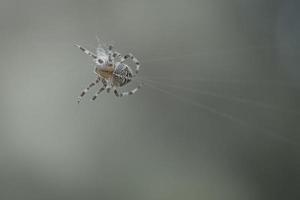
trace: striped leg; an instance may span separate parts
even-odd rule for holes
[[[128,92],[124,92],[120,94],[118,94],[118,97],[121,97],[135,94],[141,87],[143,85],[140,85],[136,88],[135,88],[132,90]],[[116,91],[117,92],[115,89],[114,91],[117,97]]]
[[[110,45],[108,47],[108,60],[109,64],[112,64],[112,60],[113,52],[112,51],[113,47],[114,46]]]
[[[86,89],[84,89],[80,95],[79,97],[78,95],[78,98],[77,103],[81,103],[80,102],[83,97],[88,91],[88,90],[99,82],[101,78],[99,76],[94,83],[93,81]]]
[[[106,87],[107,94],[108,93],[110,93],[111,87]]]
[[[75,44],[75,46],[79,48],[81,50],[86,54],[94,58],[95,60],[97,57],[97,56],[88,50],[83,47],[79,45]]]
[[[120,58],[121,56],[122,55],[118,52],[114,52],[112,55],[113,59]]]
[[[107,81],[106,83],[105,79],[102,79],[103,87],[100,88],[97,92],[92,98],[91,100],[94,101],[101,92],[105,90],[107,86]]]
[[[94,96],[93,96],[91,100],[94,101],[98,96],[101,92],[105,90],[106,86],[104,86],[100,88]]]
[[[137,74],[139,71],[140,67],[140,63],[137,58],[135,58],[131,53],[129,54],[128,54],[122,57],[120,62],[123,63],[129,58],[135,63],[136,67],[135,73]]]
[[[118,97],[120,97],[121,94],[117,91],[116,87],[113,87],[114,94]]]

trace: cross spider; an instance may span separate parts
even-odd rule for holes
[[[83,96],[87,93],[90,88],[94,86],[100,81],[104,84],[92,98],[91,100],[95,100],[100,93],[105,90],[109,93],[111,89],[112,89],[117,97],[121,97],[134,94],[139,88],[140,90],[141,85],[130,91],[120,93],[117,91],[117,87],[121,87],[129,83],[132,79],[139,71],[140,65],[139,61],[131,54],[126,54],[123,58],[119,52],[113,52],[113,47],[114,46],[110,45],[106,48],[98,46],[96,55],[90,51],[83,47],[79,45],[74,45],[81,50],[86,54],[92,57],[95,64],[96,64],[94,71],[98,78],[93,82],[85,89],[82,92],[78,97],[78,102],[79,104]],[[134,75],[132,70],[129,66],[124,63],[129,58],[136,64],[135,74]]]

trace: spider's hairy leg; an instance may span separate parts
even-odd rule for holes
[[[113,51],[112,53],[113,45],[109,45],[108,48],[108,60],[109,64],[112,64],[113,63],[112,59]]]
[[[137,85],[139,86],[135,88],[130,91],[121,93],[120,95],[119,93],[119,97],[121,97],[135,94],[142,86],[142,84],[139,84],[141,85]]]
[[[94,96],[93,96],[91,100],[93,101],[96,100],[96,99],[101,92],[105,90],[105,86],[104,86],[100,88]]]
[[[95,94],[92,98],[91,100],[94,101],[98,96],[101,92],[105,90],[107,86],[107,81],[106,83],[105,79],[102,79],[103,86],[96,92],[98,93],[95,93]]]
[[[106,88],[105,88],[108,94],[109,92],[110,94],[110,91],[113,85],[111,84],[113,84],[111,79],[107,79],[109,80],[106,80]]]
[[[95,59],[98,57],[93,53],[85,48],[79,45],[75,44],[75,46],[79,48],[81,50],[86,54],[94,58]]]
[[[107,93],[111,93],[110,92],[112,88],[112,86],[111,85],[107,85],[106,89]]]
[[[136,75],[138,73],[140,68],[140,64],[139,60],[135,57],[134,58],[133,54],[129,53],[130,54],[126,54],[126,55],[122,57],[120,62],[123,63],[129,58],[135,63],[136,67],[135,71]]]
[[[116,87],[113,87],[114,94],[118,97],[120,97],[120,93],[118,92]]]
[[[97,77],[96,81],[89,84],[89,86],[83,90],[81,94],[79,95],[77,99],[78,99],[77,102],[79,104],[84,95],[87,93],[90,88],[94,86],[99,82],[101,78],[99,77]]]
[[[115,51],[112,55],[113,59],[120,58],[121,56],[121,54],[120,53]]]

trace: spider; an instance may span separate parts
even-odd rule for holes
[[[108,48],[100,46],[96,50],[96,55],[82,46],[75,44],[75,46],[82,50],[86,54],[92,57],[95,64],[94,73],[98,76],[94,82],[90,83],[88,87],[84,89],[78,97],[78,102],[79,104],[82,98],[90,89],[101,81],[103,85],[94,95],[91,100],[95,100],[100,93],[105,90],[109,93],[111,89],[112,89],[117,97],[121,97],[131,95],[137,92],[141,88],[141,84],[137,87],[130,91],[126,92],[119,93],[117,89],[118,87],[122,87],[129,83],[132,79],[139,71],[140,67],[140,63],[131,53],[126,55],[122,57],[121,54],[115,51],[113,53],[113,46],[109,44]],[[129,58],[135,63],[136,67],[134,75],[132,70],[129,66],[124,63]]]

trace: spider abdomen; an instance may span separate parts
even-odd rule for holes
[[[113,75],[113,81],[114,85],[118,86],[120,87],[125,85],[130,82],[133,75],[132,76],[132,71],[130,67],[123,63],[118,63],[115,67],[115,69]]]

